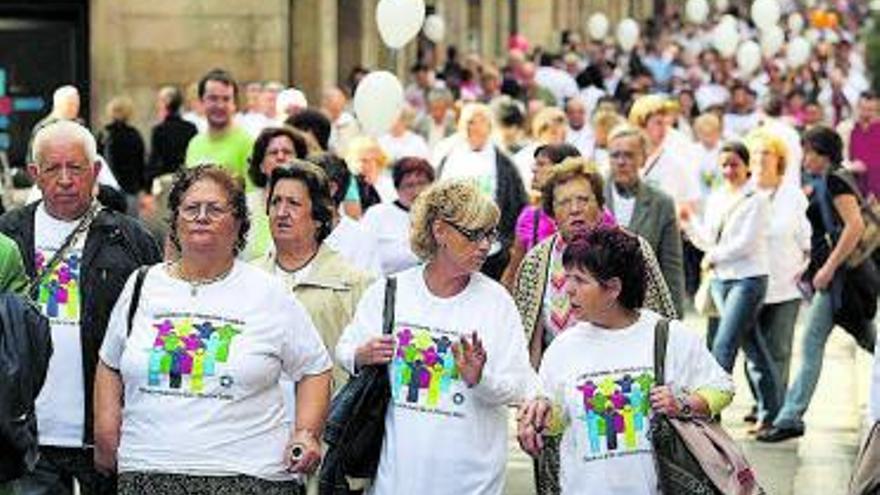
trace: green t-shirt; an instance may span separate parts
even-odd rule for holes
[[[25,292],[28,282],[28,278],[25,271],[21,254],[15,241],[0,233],[0,292],[12,292],[22,294]]]
[[[228,131],[219,136],[211,136],[208,132],[200,133],[191,139],[187,148],[186,157],[186,166],[191,167],[206,163],[214,163],[246,181],[247,190],[252,190],[254,186],[248,177],[248,159],[252,151],[254,140],[245,130],[240,127],[233,125]]]

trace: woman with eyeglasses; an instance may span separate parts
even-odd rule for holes
[[[500,213],[493,201],[468,179],[441,181],[418,195],[412,211],[412,249],[426,263],[397,274],[396,302],[393,307],[395,322],[391,335],[382,336],[385,281],[376,282],[367,290],[336,348],[337,361],[352,374],[369,365],[388,364],[392,398],[385,416],[385,436],[377,474],[368,493],[375,495],[414,493],[422,495],[476,494],[501,495],[507,456],[507,407],[535,393],[536,377],[528,362],[519,315],[507,290],[480,272],[494,238]]]
[[[161,494],[182,492],[209,495],[228,493],[257,495],[303,493],[297,474],[310,472],[320,463],[320,436],[329,402],[331,360],[306,312],[280,282],[259,269],[236,259],[249,227],[243,183],[215,166],[200,166],[182,171],[170,193],[171,239],[181,254],[179,260],[152,266],[130,277],[112,312],[102,347],[95,385],[95,464],[101,469],[119,471],[119,494]],[[297,413],[293,428],[286,424],[279,377],[282,373],[297,382]],[[142,283],[136,291],[138,276]]]
[[[517,275],[514,297],[522,318],[532,366],[537,369],[540,365],[545,351],[556,337],[577,322],[569,295],[566,291],[566,277],[562,259],[566,246],[575,239],[583,236],[596,227],[614,225],[614,218],[604,213],[603,179],[594,164],[581,157],[563,159],[561,164],[551,167],[543,182],[542,195],[542,208],[556,221],[557,233],[536,245],[526,256]],[[676,313],[672,298],[650,244],[641,237],[636,237],[646,264],[646,284],[645,307],[670,318],[676,318]],[[538,494],[559,494],[559,440],[549,439],[541,455],[535,459],[535,472]]]
[[[272,245],[266,206],[267,202],[267,188],[268,180],[274,170],[294,158],[303,159],[310,153],[309,141],[301,131],[287,126],[281,127],[269,127],[261,131],[254,143],[253,149],[249,162],[248,175],[256,189],[247,194],[247,204],[251,217],[251,226],[242,258],[246,261],[257,259],[265,255]]]
[[[758,425],[769,425],[778,412],[781,404],[779,374],[764,336],[757,330],[758,316],[764,302],[768,285],[769,269],[768,235],[771,210],[769,191],[756,187],[750,180],[750,154],[745,144],[738,142],[726,142],[721,148],[718,159],[725,185],[711,192],[707,199],[703,219],[682,215],[683,230],[693,244],[705,253],[701,264],[711,272],[710,294],[720,316],[717,326],[710,326],[708,344],[714,356],[725,371],[731,373],[738,351],[741,345],[751,366],[750,375],[756,397]]]

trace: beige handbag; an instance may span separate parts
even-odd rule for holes
[[[876,422],[873,426],[857,458],[853,473],[848,490],[849,495],[876,495],[880,494],[880,422]]]
[[[711,283],[714,276],[712,269],[706,269],[701,272],[700,283],[697,290],[694,295],[694,302],[695,310],[699,315],[707,317],[719,317],[720,313],[714,303],[711,293]]]

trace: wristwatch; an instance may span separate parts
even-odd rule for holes
[[[693,417],[693,409],[691,405],[689,394],[687,392],[683,392],[676,396],[676,400],[678,408],[678,417],[689,419]]]

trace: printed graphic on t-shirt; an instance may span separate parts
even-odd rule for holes
[[[156,334],[149,352],[147,386],[141,389],[147,393],[227,399],[232,399],[227,390],[234,384],[234,377],[226,372],[225,366],[241,332],[242,322],[209,316],[175,314],[158,316],[152,326]]]
[[[46,274],[41,281],[38,294],[38,302],[45,315],[54,323],[78,324],[80,319],[80,285],[81,253],[77,250],[69,250],[64,257],[57,262],[50,273]],[[38,273],[42,273],[48,263],[55,254],[55,250],[37,248],[35,254],[35,266]]]
[[[642,453],[650,453],[650,444],[647,438],[650,410],[649,394],[655,380],[651,368],[633,368],[583,375],[576,380],[573,393],[578,399],[574,409],[576,413],[571,426],[575,431],[577,442],[585,463],[612,457]]]
[[[398,324],[395,331],[396,347],[395,356],[392,362],[392,396],[396,406],[420,411],[463,418],[462,407],[465,401],[462,383],[455,361],[451,346],[458,337],[458,333],[406,324]]]

